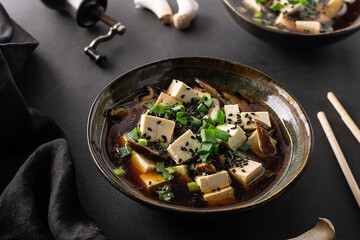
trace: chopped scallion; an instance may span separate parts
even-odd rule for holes
[[[275,173],[269,170],[266,170],[264,174],[265,179],[266,178],[269,178],[273,176]]]
[[[159,147],[163,149],[167,149],[168,145],[166,143],[160,142],[158,145]]]
[[[261,18],[263,14],[261,11],[256,12],[253,16],[255,18]]]
[[[216,137],[217,138],[224,142],[228,142],[230,137],[230,134],[227,132],[219,129],[215,129],[215,133]]]
[[[215,130],[211,129],[202,129],[201,132],[201,139],[203,143],[205,142],[216,143],[216,139]]]
[[[175,169],[173,167],[169,167],[165,169],[169,174],[173,175],[175,173]]]
[[[165,162],[157,162],[157,166],[156,170],[159,174],[160,173],[164,172]]]
[[[148,143],[146,139],[144,138],[139,138],[138,141],[139,144],[145,146],[147,146]]]
[[[119,168],[113,169],[113,172],[117,175],[122,175],[126,172],[120,167]]]
[[[174,197],[174,195],[175,194],[171,193],[171,189],[169,185],[166,185],[160,190],[156,192],[159,194],[160,199],[161,199],[167,202],[171,201]]]
[[[207,111],[207,107],[202,103],[198,105],[200,106],[197,107],[197,110],[203,112]]]
[[[223,124],[225,119],[225,115],[221,110],[217,110],[214,115],[212,120],[217,123],[222,124]]]
[[[177,112],[179,111],[184,112],[185,112],[185,106],[181,104],[179,105],[177,105],[171,109]]]
[[[191,192],[196,191],[200,191],[200,188],[198,184],[196,183],[198,182],[191,182],[187,184],[188,186],[189,191]]]
[[[154,106],[152,103],[148,102],[144,104],[144,108],[145,107],[148,109],[152,109]]]
[[[278,11],[284,7],[285,7],[285,5],[280,3],[277,3],[275,4],[271,6],[270,5],[270,10],[275,12]]]
[[[211,151],[213,147],[213,143],[206,142],[202,142],[200,145],[199,149],[198,149],[197,153],[201,155],[204,154],[211,152]]]
[[[135,127],[131,132],[126,135],[128,139],[129,138],[131,139],[138,140],[140,138],[141,134],[141,130],[139,128]]]
[[[188,117],[190,118],[190,122],[196,125],[197,125],[201,124],[201,120],[200,120],[197,118],[192,116]]]
[[[174,177],[167,172],[165,171],[162,172],[162,176],[166,181],[170,182],[173,178]]]
[[[208,153],[200,155],[199,155],[201,160],[203,161],[201,162],[208,162],[208,158],[211,156],[211,152],[208,152]]]
[[[249,152],[251,149],[251,145],[247,143],[243,143],[240,147],[238,147],[237,151],[238,150],[245,153]]]
[[[127,144],[126,146],[118,148],[118,152],[120,156],[121,157],[125,157],[130,155],[131,153],[128,147],[127,148]]]

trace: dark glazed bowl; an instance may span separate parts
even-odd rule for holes
[[[248,32],[258,38],[262,40],[278,46],[286,47],[291,48],[309,48],[323,46],[339,41],[351,35],[360,29],[360,18],[357,19],[355,23],[348,27],[343,29],[328,33],[313,34],[309,34],[292,32],[286,32],[282,30],[278,29],[274,29],[268,28],[261,24],[253,21],[249,19],[242,13],[237,9],[239,1],[231,0],[222,0],[227,10],[235,21]]]
[[[277,196],[294,183],[303,171],[307,163],[313,144],[313,138],[311,125],[303,109],[291,94],[268,76],[258,71],[240,64],[223,60],[197,57],[185,57],[159,61],[139,67],[121,75],[104,88],[95,100],[90,110],[87,127],[87,133],[88,145],[93,159],[100,171],[109,182],[124,194],[145,205],[178,212],[197,213],[205,213],[224,212],[248,209],[264,203]],[[272,113],[279,125],[284,139],[290,150],[288,156],[284,161],[283,170],[266,190],[250,201],[212,208],[193,208],[176,205],[168,204],[152,199],[147,198],[123,179],[115,175],[112,170],[114,168],[107,154],[105,143],[107,124],[104,112],[118,102],[139,89],[151,84],[162,82],[169,84],[175,78],[188,83],[192,81],[195,76],[209,81],[214,86],[221,89],[232,89],[255,100]]]

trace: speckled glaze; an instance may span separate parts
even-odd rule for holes
[[[110,183],[124,194],[141,203],[150,206],[170,211],[201,214],[226,212],[249,209],[271,200],[282,193],[297,180],[306,167],[313,143],[313,137],[311,124],[303,109],[290,93],[268,76],[256,70],[237,63],[223,60],[197,57],[183,57],[164,60],[145,65],[132,70],[118,77],[102,90],[91,107],[88,119],[87,130],[88,145],[93,159],[99,170]],[[200,208],[193,208],[169,204],[147,198],[121,178],[115,175],[112,170],[114,168],[105,150],[105,138],[106,120],[104,116],[105,110],[111,107],[124,98],[138,89],[161,81],[170,84],[171,80],[175,78],[188,83],[193,81],[194,76],[206,80],[214,86],[222,90],[231,89],[245,95],[259,103],[272,113],[279,125],[286,143],[290,148],[289,156],[284,162],[283,170],[265,191],[250,201],[218,207]]]
[[[227,10],[235,21],[242,27],[247,31],[262,40],[270,43],[279,46],[290,48],[309,48],[323,46],[339,41],[349,36],[354,33],[360,29],[360,19],[357,19],[356,23],[353,24],[349,27],[332,32],[328,33],[314,34],[309,34],[293,32],[285,32],[281,30],[273,29],[268,28],[263,25],[250,20],[240,12],[237,9],[238,5],[234,4],[234,0],[222,0]]]

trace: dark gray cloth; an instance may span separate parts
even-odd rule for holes
[[[77,195],[74,168],[68,144],[59,128],[54,121],[44,116],[37,110],[28,108],[15,83],[16,76],[19,74],[28,57],[39,43],[14,22],[5,26],[13,26],[14,34],[5,42],[0,43],[0,180],[0,235],[0,239],[105,239],[101,231],[83,209]],[[0,16],[5,13],[0,3]],[[0,37],[2,33],[0,28]]]

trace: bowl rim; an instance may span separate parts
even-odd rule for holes
[[[179,56],[181,57],[176,57],[153,61],[133,68],[118,76],[106,85],[99,93],[93,102],[90,108],[87,121],[87,144],[93,161],[101,173],[115,188],[128,197],[144,205],[171,212],[175,212],[189,214],[208,214],[241,211],[249,210],[262,205],[280,196],[296,183],[302,176],[308,164],[310,156],[312,155],[314,146],[314,137],[313,128],[310,120],[304,109],[293,95],[284,87],[268,75],[258,70],[236,62],[219,58],[214,58],[199,56]],[[270,196],[256,203],[244,206],[228,204],[233,207],[223,208],[188,208],[181,205],[168,204],[150,199],[145,196],[141,198],[131,194],[120,186],[106,171],[105,167],[100,164],[93,152],[90,140],[91,122],[91,117],[96,110],[94,107],[100,98],[114,83],[128,74],[143,68],[153,65],[173,61],[185,60],[186,59],[194,59],[212,61],[223,61],[230,64],[246,68],[262,75],[266,78],[262,79],[275,85],[285,91],[293,101],[299,108],[304,116],[309,127],[309,150],[303,163],[298,168],[298,169],[294,175],[283,187],[279,189]]]
[[[232,4],[231,0],[222,0],[223,3],[243,20],[264,30],[272,32],[286,35],[291,36],[301,36],[307,38],[314,38],[317,36],[324,36],[324,37],[333,35],[344,34],[348,32],[356,31],[360,29],[360,17],[351,25],[345,28],[339,29],[335,31],[331,32],[322,33],[314,34],[304,34],[306,33],[287,31],[289,32],[282,31],[279,29],[275,29],[264,27],[264,25],[252,21],[236,10],[236,6]]]

